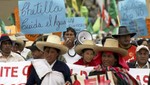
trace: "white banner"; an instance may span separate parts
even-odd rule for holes
[[[27,72],[28,68],[31,63],[30,61],[25,61],[23,62],[16,62],[4,63],[0,63],[0,85],[25,85],[27,78]],[[149,72],[150,72],[150,69],[130,69],[129,73],[135,78],[140,81],[142,85],[147,85]],[[71,71],[71,74],[76,74],[84,76],[88,76],[89,72],[93,70],[93,67],[88,67],[77,65],[67,64],[69,67]]]
[[[23,62],[16,62],[4,63],[0,63],[0,85],[25,85],[27,78],[27,72],[28,68],[31,63],[30,61],[25,61]]]

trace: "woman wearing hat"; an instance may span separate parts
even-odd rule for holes
[[[70,74],[70,70],[69,68],[64,62],[57,60],[58,56],[63,54],[67,52],[67,47],[61,44],[60,37],[59,37],[55,35],[49,35],[46,41],[47,42],[42,41],[38,41],[36,44],[37,47],[44,52],[44,57],[45,59],[34,60],[32,61],[32,65],[29,70],[31,70],[28,72],[30,72],[28,77],[26,85],[35,85],[33,84],[42,85],[64,85],[64,84],[69,82],[70,83],[71,83]]]
[[[95,43],[91,40],[86,40],[82,43],[84,44],[78,45],[75,47],[75,52],[83,57],[73,64],[88,66],[96,66],[97,65],[95,61],[93,59],[94,57],[97,52]]]
[[[116,85],[138,85],[137,81],[128,73],[129,68],[124,59],[123,58],[126,54],[127,56],[127,51],[124,49],[118,47],[118,41],[112,38],[113,39],[106,39],[106,40],[103,47],[99,47],[98,49],[100,52],[99,51],[98,55],[100,58],[100,65],[96,66],[94,69],[94,71],[90,72],[89,76],[90,75],[96,75],[100,74],[107,73],[107,71],[112,71],[113,75],[113,79]]]

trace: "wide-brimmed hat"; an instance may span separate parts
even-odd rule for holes
[[[128,52],[128,51],[124,49],[119,47],[118,40],[114,39],[106,39],[106,40],[103,47],[98,47],[97,49],[100,51],[109,51],[120,54],[123,56],[126,56]]]
[[[118,29],[118,34],[112,35],[114,38],[118,38],[118,36],[126,35],[130,35],[132,38],[135,34],[136,36],[136,33],[133,33],[129,32],[128,28],[125,26],[120,26]]]
[[[48,36],[46,41],[38,41],[37,40],[36,45],[41,51],[45,51],[44,50],[45,45],[46,47],[50,47],[55,48],[60,50],[60,54],[65,54],[68,50],[69,49],[65,46],[61,44],[61,40],[59,36],[55,35],[52,35],[52,34]]]
[[[23,46],[24,45],[24,41],[21,39],[19,39],[15,38],[17,39],[12,41]]]
[[[84,43],[82,44],[80,44],[75,47],[75,52],[80,55],[81,55],[82,51],[82,50],[87,49],[94,49],[92,50],[96,53],[99,51],[95,48],[97,48],[96,43],[95,45],[94,41],[90,40],[86,40],[82,42]]]
[[[25,47],[29,49],[32,51],[39,50],[36,45],[36,42],[38,41],[33,42],[32,41],[28,42],[28,44],[31,44],[28,46]],[[26,43],[26,44],[27,44],[27,43]]]

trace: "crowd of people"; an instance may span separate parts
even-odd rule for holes
[[[88,67],[89,66],[93,66],[94,68],[89,74],[89,76],[96,75],[104,74],[108,71],[112,71],[113,77],[113,79],[116,85],[139,85],[140,83],[134,78],[129,73],[130,68],[150,68],[149,55],[149,46],[150,48],[149,41],[146,39],[141,39],[137,41],[136,42],[136,43],[131,42],[131,38],[135,36],[137,34],[129,32],[127,27],[125,26],[120,26],[118,29],[118,34],[114,35],[108,36],[103,37],[101,41],[102,45],[103,46],[98,46],[96,42],[93,41],[95,40],[87,40],[83,41],[83,44],[76,43],[76,38],[77,34],[75,30],[71,27],[68,27],[66,31],[64,32],[63,33],[63,39],[60,37],[56,35],[51,34],[47,35],[44,35],[36,39],[30,46],[26,46],[26,41],[19,39],[10,37],[6,34],[2,34],[0,38],[0,62],[12,62],[27,61],[31,61],[31,65],[28,70],[27,82],[26,85],[65,85],[72,85],[72,83],[70,69],[66,63],[84,66]]]

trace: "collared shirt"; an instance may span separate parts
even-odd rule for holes
[[[0,53],[0,62],[12,62],[25,61],[19,54],[12,52],[11,52],[9,56],[7,58],[2,55],[2,53]]]
[[[135,67],[138,68],[150,68],[148,61],[144,66],[140,67],[138,63],[139,62],[136,62]]]
[[[65,54],[63,55],[66,60],[67,63],[72,64],[76,62],[80,59],[81,59],[81,56],[74,52],[76,51],[74,49],[75,45],[73,48],[69,49],[69,51]],[[73,56],[70,56],[71,55]]]

